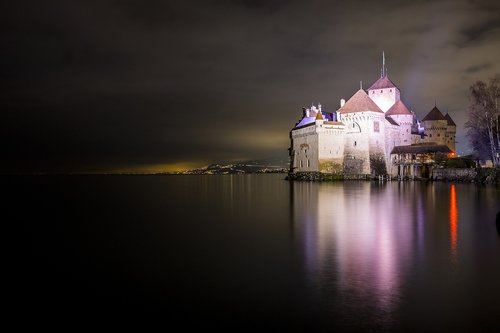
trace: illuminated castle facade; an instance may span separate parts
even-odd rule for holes
[[[292,172],[310,172],[339,173],[357,175],[369,174],[374,175],[401,175],[404,171],[400,163],[402,156],[413,156],[427,152],[454,153],[456,126],[449,114],[443,115],[435,106],[420,122],[401,99],[401,91],[389,78],[386,71],[384,57],[381,77],[366,91],[360,88],[349,100],[340,100],[340,108],[334,112],[325,112],[320,105],[303,108],[303,117],[290,132],[291,143],[290,154]]]

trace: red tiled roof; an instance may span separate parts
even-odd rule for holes
[[[437,107],[434,107],[422,120],[422,121],[437,120],[447,120],[441,112]]]
[[[389,88],[397,88],[395,84],[389,79],[387,75],[377,80],[368,90],[380,89]]]
[[[345,105],[338,110],[343,114],[348,113],[362,112],[365,111],[370,111],[384,113],[367,94],[364,90],[360,89],[344,104]]]
[[[344,125],[344,123],[335,121],[325,121],[324,124],[329,125]]]
[[[445,115],[445,119],[447,120],[449,126],[456,126],[455,122],[453,120],[449,114],[448,113]]]
[[[399,100],[386,112],[386,116],[389,115],[411,115],[411,113],[404,103],[400,100]]]

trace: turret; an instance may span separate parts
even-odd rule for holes
[[[383,54],[383,63],[381,72],[381,76],[368,90],[368,95],[377,105],[380,109],[384,112],[388,111],[396,102],[400,100],[400,91],[393,82],[389,79],[386,68],[385,63],[385,54]]]

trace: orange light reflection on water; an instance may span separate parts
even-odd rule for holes
[[[451,256],[453,261],[457,261],[457,219],[458,215],[457,211],[456,194],[456,188],[454,184],[450,188],[450,236]]]

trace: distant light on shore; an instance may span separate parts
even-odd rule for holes
[[[183,171],[202,167],[208,164],[203,161],[201,162],[180,162],[160,164],[149,164],[137,166],[125,167],[113,170],[114,173],[153,173],[176,172]]]

